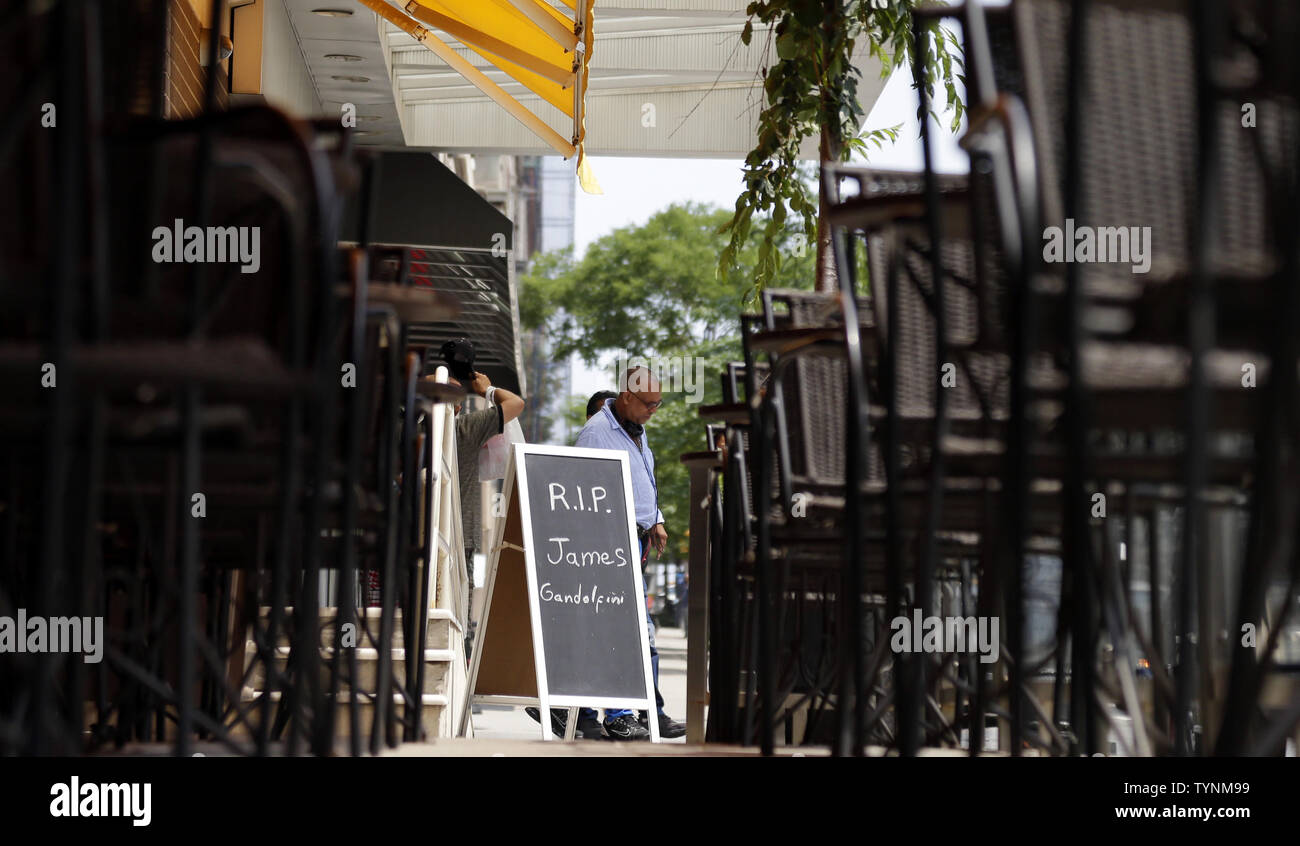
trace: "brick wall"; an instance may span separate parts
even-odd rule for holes
[[[185,0],[169,0],[168,40],[166,61],[167,75],[167,99],[165,115],[169,119],[181,119],[197,116],[202,110],[206,69],[199,65],[201,24],[190,3]],[[218,74],[217,108],[225,109],[228,103],[227,78],[223,68]]]

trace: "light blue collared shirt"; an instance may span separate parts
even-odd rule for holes
[[[575,446],[584,448],[625,450],[628,454],[636,523],[640,529],[646,529],[663,522],[663,516],[657,505],[657,487],[654,474],[654,455],[648,444],[648,436],[644,431],[641,437],[642,444],[640,448],[622,427],[613,414],[612,406],[616,399],[611,398],[606,401],[600,412],[596,414],[585,424],[578,437]]]

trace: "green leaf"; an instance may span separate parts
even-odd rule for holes
[[[748,236],[752,218],[753,206],[746,208],[739,219],[736,231],[736,240],[740,243],[744,243]]]
[[[780,35],[776,41],[777,54],[780,59],[785,60],[791,60],[797,55],[798,49],[798,44],[793,32],[788,30]]]

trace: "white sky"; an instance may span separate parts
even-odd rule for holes
[[[593,157],[589,160],[605,193],[599,196],[576,191],[575,226],[575,256],[581,257],[592,242],[617,228],[644,223],[655,213],[672,204],[692,201],[732,208],[743,187],[741,179],[742,160]],[[893,73],[865,121],[868,129],[887,128],[902,124],[897,142],[882,149],[871,148],[868,164],[885,168],[922,170],[923,159],[915,93],[912,89],[910,68],[904,67]],[[967,172],[969,161],[948,129],[949,114],[937,128],[936,169],[942,172]],[[612,359],[601,369],[588,368],[578,359],[573,360],[573,393],[584,396],[613,387]]]

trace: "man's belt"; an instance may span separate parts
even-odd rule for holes
[[[643,528],[639,526],[637,528],[637,536],[639,541],[645,539],[652,531],[653,527],[647,528]]]

